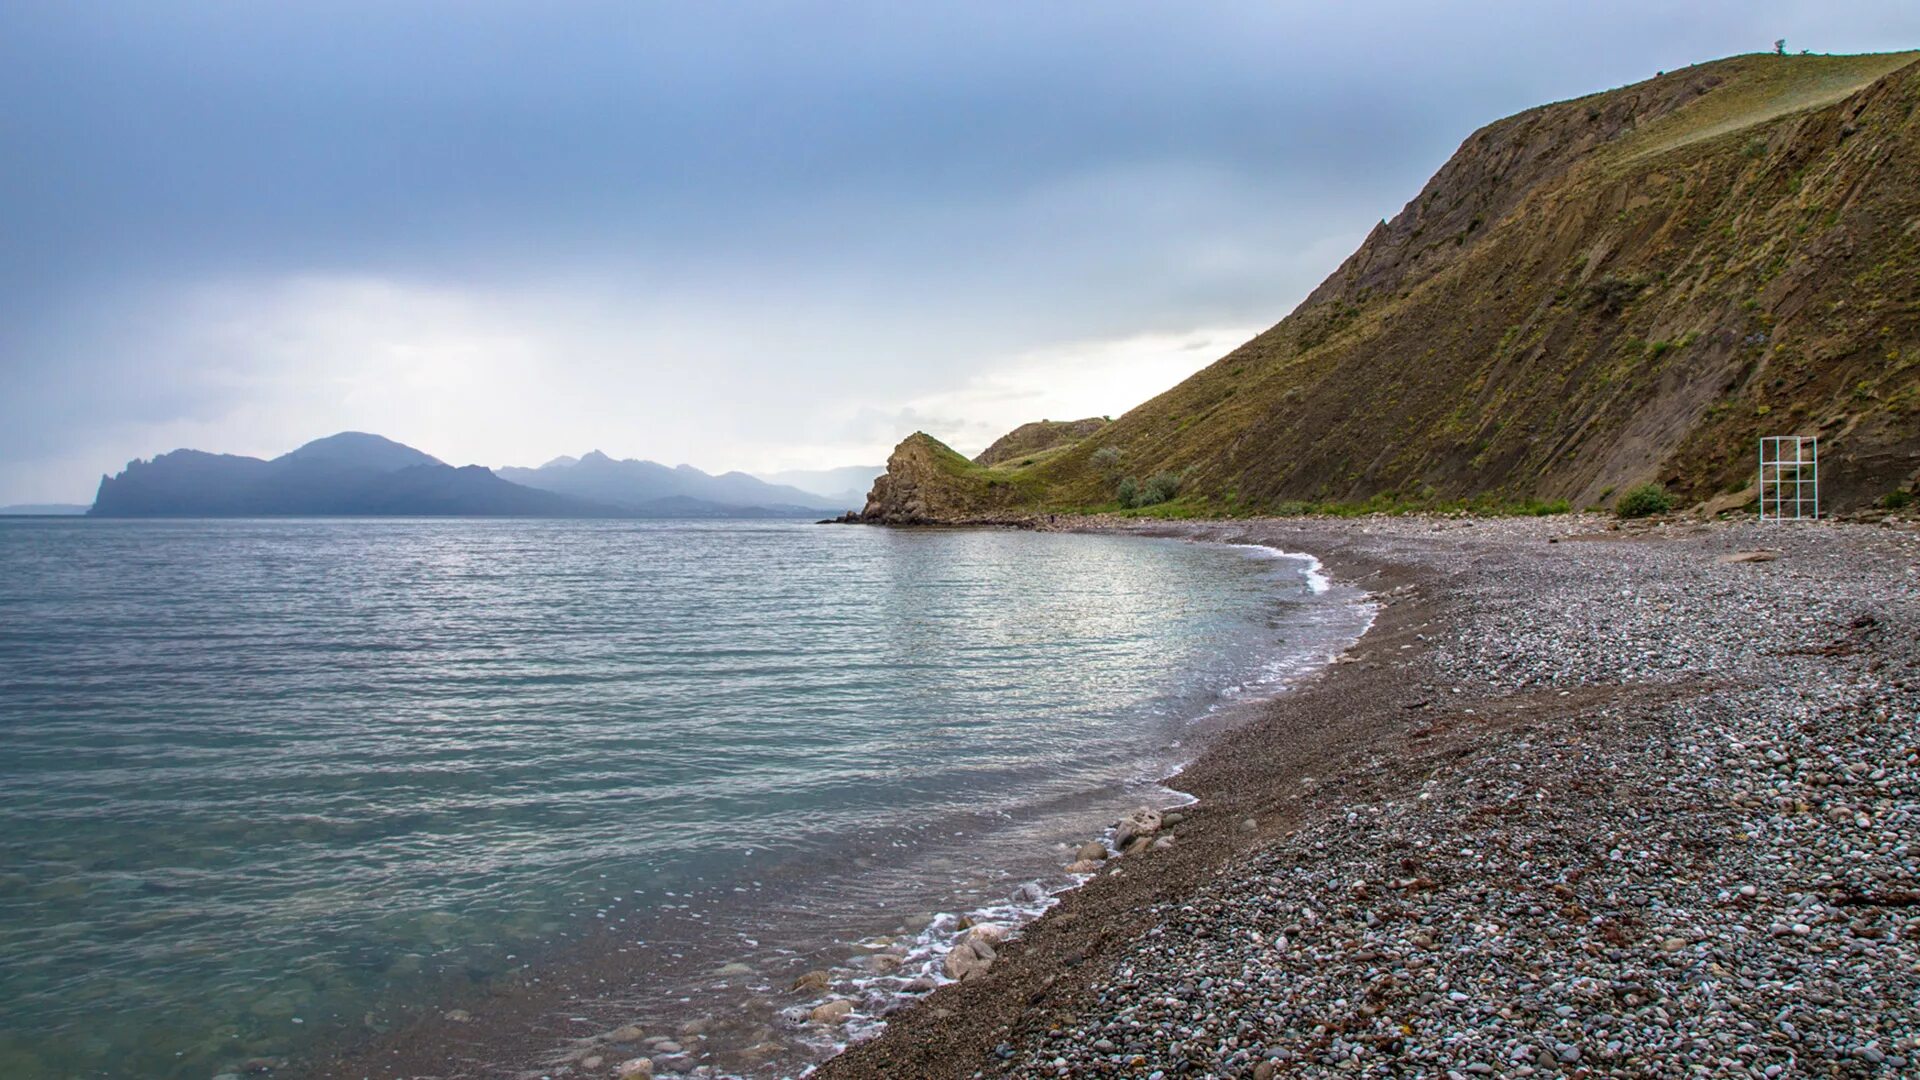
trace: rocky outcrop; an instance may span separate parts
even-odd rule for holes
[[[992,521],[1004,515],[1017,514],[1021,504],[1032,499],[1034,492],[972,462],[929,435],[916,432],[898,445],[889,459],[886,473],[877,479],[858,520],[864,523],[910,525]]]

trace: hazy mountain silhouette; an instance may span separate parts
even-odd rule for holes
[[[91,516],[415,515],[430,516],[619,516],[617,509],[513,485],[481,466],[452,467],[418,451],[375,436],[347,433],[311,443],[272,461],[186,449],[131,463],[118,476],[102,478]]]
[[[325,462],[337,465],[391,471],[416,466],[441,466],[445,463],[423,452],[377,435],[359,432],[342,432],[334,435],[314,440],[283,456],[275,461]]]
[[[560,459],[539,470],[511,469],[502,473],[546,476],[572,474],[580,490],[516,483],[482,466],[453,467],[415,449],[370,433],[346,432],[313,441],[272,460],[183,449],[130,463],[119,475],[103,478],[89,515],[107,517],[188,516],[503,516],[572,517],[766,517],[813,516],[828,506],[798,490],[772,487],[739,473],[715,478],[690,467],[671,469],[643,462],[614,462],[602,455]],[[672,486],[650,492],[635,484],[615,485],[611,479],[653,474],[630,466],[647,466],[676,479]],[[603,477],[618,498],[593,497],[594,479]]]
[[[796,488],[771,484],[739,471],[714,476],[688,465],[670,467],[650,461],[632,459],[616,460],[596,450],[576,458],[560,457],[536,469],[504,468],[497,471],[502,478],[530,487],[628,508],[642,508],[701,503],[726,507],[757,508],[783,514],[814,514],[853,506]]]
[[[770,484],[792,487],[824,499],[832,505],[858,509],[863,506],[876,478],[887,472],[884,465],[850,466],[819,470],[793,470],[754,474],[757,478]]]

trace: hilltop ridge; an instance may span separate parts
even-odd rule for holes
[[[1163,474],[1178,478],[1177,507],[1188,513],[1239,514],[1326,503],[1562,500],[1600,506],[1634,483],[1659,481],[1690,501],[1738,504],[1752,486],[1755,439],[1771,433],[1822,437],[1822,495],[1829,509],[1855,508],[1920,482],[1920,52],[1861,56],[1738,56],[1518,114],[1476,130],[1402,211],[1385,221],[1284,320],[1200,372],[1061,451],[1031,463],[923,469],[907,483],[882,478],[876,496],[910,489],[918,507],[971,506],[996,514],[1113,507],[1118,482]],[[907,520],[914,514],[884,497],[869,501],[868,520]],[[903,460],[921,466],[939,456],[920,445]]]

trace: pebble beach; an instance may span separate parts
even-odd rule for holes
[[[1259,720],[1222,735],[1172,784],[1199,800],[1162,820],[1120,822],[1122,848],[1044,917],[990,944],[991,963],[974,965],[819,1070],[820,1078],[1021,1076],[1234,1077],[1371,1074],[1400,1076],[1909,1075],[1920,1069],[1920,538],[1910,523],[1774,526],[1683,522],[1625,525],[1590,516],[1503,520],[1407,518],[1113,526],[1309,552],[1380,604],[1374,629],[1323,675],[1273,701]]]

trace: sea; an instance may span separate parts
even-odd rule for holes
[[[666,1065],[743,1076],[789,1075],[881,1025],[890,1003],[941,981],[942,946],[967,917],[1019,921],[1072,885],[1072,851],[1134,805],[1174,806],[1184,798],[1163,783],[1215,728],[1322,667],[1363,632],[1371,612],[1357,591],[1328,583],[1311,558],[1255,547],[1126,536],[993,530],[902,530],[758,521],[0,519],[0,1077],[292,1075],[453,1022],[483,1027],[507,1003],[541,1018],[555,1064],[580,1053],[568,1040],[631,1022],[675,1040]],[[821,968],[858,1009],[848,1025],[805,1024],[810,992],[788,989],[797,975]],[[540,1057],[542,1033],[513,1052]]]

